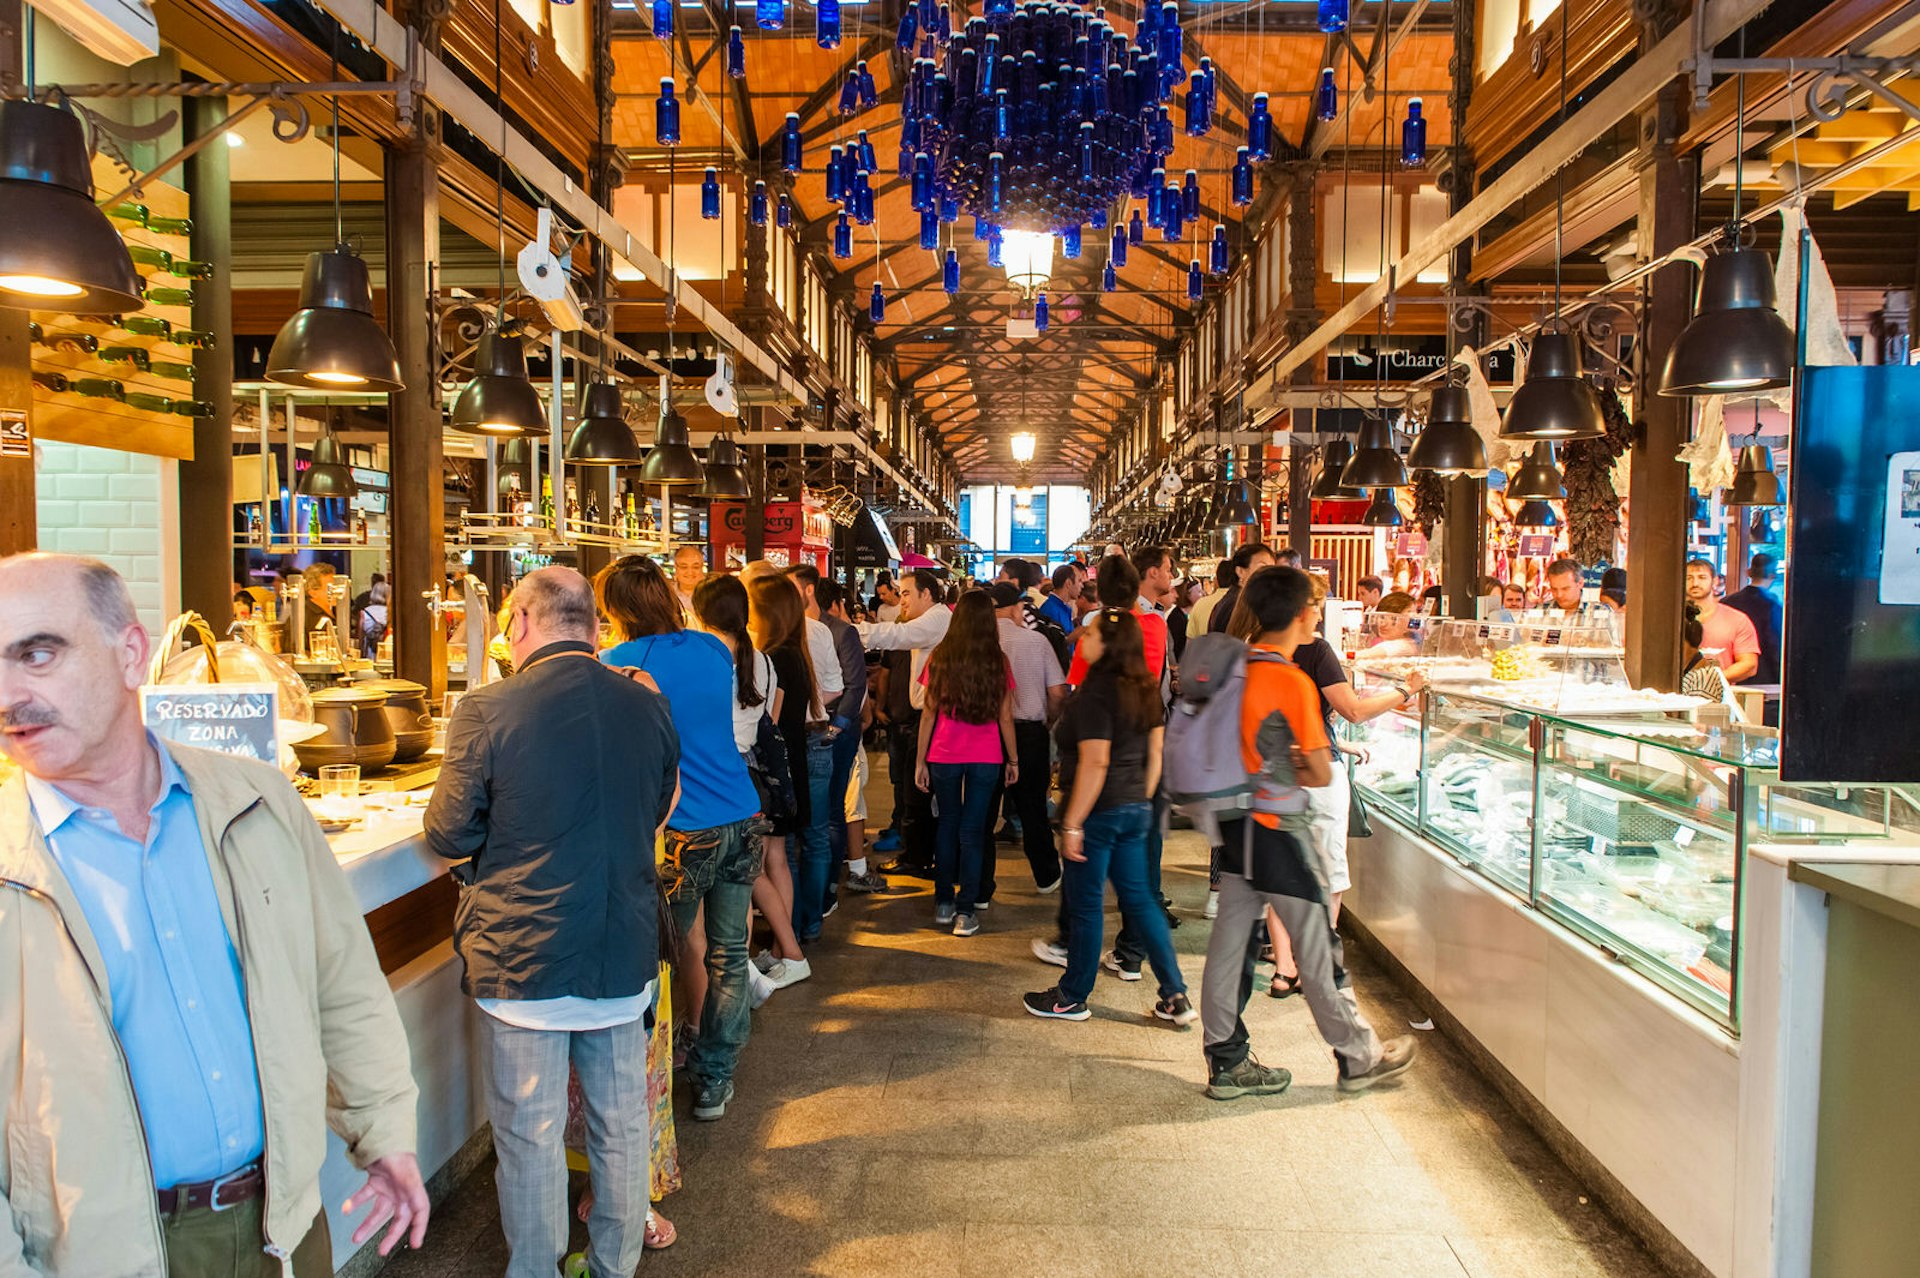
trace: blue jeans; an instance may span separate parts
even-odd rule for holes
[[[668,831],[669,851],[679,850],[680,877],[668,894],[677,929],[683,936],[692,926],[701,906],[705,905],[705,964],[710,981],[697,1034],[687,1055],[688,1072],[700,1083],[730,1082],[750,1030],[750,992],[748,982],[748,918],[753,880],[757,875],[760,837],[753,834],[748,848],[750,821],[699,831]]]
[[[830,797],[833,768],[833,741],[823,734],[809,735],[805,763],[810,810],[808,823],[787,840],[787,855],[794,882],[793,928],[797,939],[806,944],[818,938],[821,932],[832,860],[829,832],[835,801]],[[844,794],[838,804],[844,814]]]
[[[1179,969],[1165,915],[1148,884],[1148,832],[1153,810],[1151,803],[1141,802],[1097,810],[1088,816],[1083,827],[1083,862],[1064,860],[1064,902],[1069,923],[1067,972],[1058,985],[1065,999],[1083,1003],[1093,991],[1103,941],[1105,885],[1111,880],[1124,918],[1135,932],[1157,977],[1161,998],[1185,992],[1186,986]]]
[[[955,905],[955,883],[959,885],[958,910],[969,914],[980,897],[991,809],[1004,768],[1000,763],[929,763],[933,793],[938,805],[935,884],[935,905]]]

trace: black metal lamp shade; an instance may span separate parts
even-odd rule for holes
[[[714,436],[708,443],[703,482],[696,495],[713,500],[744,499],[750,494],[739,444],[731,435]]]
[[[1516,500],[1554,500],[1564,498],[1566,494],[1551,442],[1544,441],[1535,446],[1525,462],[1514,472],[1505,489],[1506,497]]]
[[[1582,377],[1578,342],[1571,333],[1545,332],[1536,337],[1528,362],[1525,379],[1510,398],[1500,432],[1502,439],[1568,439],[1597,437],[1605,433],[1605,425],[1598,394],[1594,386]]]
[[[1782,504],[1783,494],[1779,478],[1774,471],[1770,448],[1763,445],[1748,445],[1741,449],[1736,477],[1724,500],[1727,506],[1774,506]]]
[[[1259,519],[1258,503],[1250,483],[1243,478],[1232,482],[1228,487],[1222,506],[1222,522],[1216,526],[1222,528],[1241,527],[1256,524]]]
[[[643,455],[633,431],[624,419],[621,394],[617,386],[607,383],[594,383],[586,388],[582,401],[582,417],[571,436],[566,451],[566,461],[581,465],[607,467],[640,464]]]
[[[104,212],[95,203],[90,161],[82,124],[69,110],[24,100],[0,101],[0,209],[5,209],[5,225],[0,230],[0,307],[81,314],[117,314],[142,309],[143,285],[123,241]]]
[[[1342,481],[1343,472],[1352,457],[1352,445],[1343,439],[1330,441],[1324,448],[1320,470],[1313,483],[1310,494],[1313,499],[1326,500],[1360,500],[1367,494],[1345,486]]]
[[[1357,449],[1340,474],[1340,484],[1350,488],[1397,488],[1408,484],[1406,467],[1394,445],[1391,427],[1384,417],[1367,417],[1361,424]]]
[[[357,485],[340,445],[330,432],[323,432],[312,449],[310,464],[299,480],[297,490],[300,495],[317,498],[347,498],[357,494]]]
[[[373,317],[371,285],[367,263],[343,243],[330,250],[309,254],[303,276],[299,308],[280,329],[270,350],[266,366],[266,379],[284,385],[315,389],[392,392],[404,389],[393,344]]]
[[[1374,490],[1371,503],[1360,519],[1363,524],[1376,527],[1400,527],[1404,522],[1404,518],[1394,498],[1393,490],[1385,487]]]
[[[1779,388],[1790,384],[1797,346],[1791,329],[1777,311],[1771,258],[1760,250],[1738,249],[1708,258],[1703,269],[1695,315],[1666,353],[1657,390],[1664,396],[1694,396]]]
[[[476,375],[459,393],[452,409],[452,425],[455,430],[478,435],[540,437],[549,433],[546,412],[527,374],[524,352],[519,340],[491,329],[480,337],[476,352]]]
[[[529,440],[523,437],[515,437],[506,441],[498,454],[496,462],[496,488],[498,493],[504,495],[511,492],[528,493],[531,487],[531,457],[533,446]]]
[[[1472,425],[1469,397],[1466,387],[1449,384],[1436,389],[1432,396],[1427,423],[1412,445],[1405,463],[1410,469],[1431,471],[1444,475],[1465,474],[1484,475],[1489,468],[1484,443]]]
[[[675,411],[670,411],[660,419],[653,446],[648,452],[640,474],[641,483],[652,485],[679,486],[701,483],[705,477],[701,462],[690,446],[689,428],[684,416]]]
[[[1540,499],[1531,499],[1522,503],[1514,517],[1514,522],[1517,527],[1535,528],[1553,528],[1558,526],[1561,521],[1548,500]]]

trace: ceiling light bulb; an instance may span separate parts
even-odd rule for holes
[[[1012,456],[1015,461],[1024,464],[1032,461],[1036,451],[1036,436],[1029,432],[1020,432],[1011,437],[1010,446]]]

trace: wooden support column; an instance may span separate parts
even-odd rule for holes
[[[1473,620],[1478,612],[1478,579],[1485,572],[1484,533],[1486,478],[1462,475],[1444,480],[1445,500],[1442,575],[1447,595],[1448,615]],[[1465,120],[1475,77],[1475,28],[1477,4],[1454,5],[1454,45],[1450,63],[1449,119]],[[1474,158],[1457,129],[1441,184],[1448,194],[1450,213],[1458,213],[1473,197]],[[1468,290],[1473,242],[1471,238],[1456,246],[1450,256],[1449,291],[1457,295]],[[1476,350],[1484,346],[1486,319],[1480,315],[1470,336]]]
[[[1318,278],[1318,221],[1315,208],[1317,164],[1297,163],[1287,166],[1290,187],[1287,207],[1289,260],[1286,264],[1291,305],[1286,323],[1289,345],[1305,340],[1321,323],[1321,312],[1313,304]],[[1313,459],[1309,452],[1296,445],[1289,448],[1288,471],[1288,545],[1299,554],[1303,563],[1311,559]],[[1309,363],[1294,370],[1289,380],[1295,385],[1310,386],[1319,381],[1319,370]],[[1300,434],[1298,416],[1303,410],[1289,410],[1289,426],[1294,434]]]
[[[28,328],[29,317],[26,311],[0,308],[0,414],[25,413],[28,421],[27,447],[25,456],[0,455],[0,556],[30,551],[37,547],[37,515],[34,460],[31,439],[31,347]],[[21,76],[21,39],[23,8],[21,0],[0,0],[0,70],[12,79]]]
[[[750,563],[765,556],[765,505],[768,499],[767,484],[767,445],[755,443],[746,447],[748,490],[743,516],[744,558]],[[772,414],[765,407],[753,407],[748,410],[751,415],[752,429],[756,433],[768,430]],[[723,567],[717,563],[715,569]]]
[[[418,134],[388,150],[385,158],[388,330],[394,343],[406,389],[389,396],[393,505],[391,515],[392,618],[396,675],[428,686],[430,699],[437,704],[446,690],[446,631],[442,618],[431,612],[422,593],[445,587],[442,412],[432,320],[433,268],[439,257],[438,172],[429,137]],[[436,124],[429,113],[421,121],[431,131]],[[484,654],[469,654],[470,663],[484,659]]]
[[[194,351],[195,396],[213,406],[212,416],[193,419],[193,458],[178,464],[178,486],[181,602],[184,608],[200,612],[219,633],[227,624],[236,574],[233,543],[232,433],[234,357],[231,258],[232,229],[229,146],[217,143],[201,150],[186,163],[185,176],[193,223],[192,250],[195,258],[211,264],[215,272],[207,286],[195,289],[194,327],[213,335],[212,347]],[[189,140],[211,131],[229,112],[225,98],[187,98],[183,104]]]
[[[1664,353],[1674,342],[1689,318],[1692,272],[1682,266],[1669,266],[1653,274],[1645,286],[1640,339],[1636,344],[1637,409],[1642,429],[1632,453],[1626,564],[1628,580],[1626,655],[1628,677],[1635,686],[1675,691],[1679,681],[1688,485],[1687,467],[1675,457],[1689,437],[1691,401],[1652,394],[1658,364],[1651,353]],[[1674,142],[1685,129],[1686,82],[1677,80],[1662,91],[1642,120],[1643,158],[1640,179],[1639,242],[1643,252],[1659,257],[1692,238],[1695,232],[1696,159],[1677,153]]]

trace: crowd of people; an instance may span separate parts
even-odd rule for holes
[[[1270,997],[1302,996],[1349,1092],[1394,1078],[1413,1064],[1414,1039],[1377,1035],[1349,989],[1336,922],[1351,880],[1346,853],[1352,746],[1333,729],[1408,705],[1423,682],[1362,696],[1322,632],[1326,584],[1289,551],[1250,543],[1219,565],[1212,590],[1198,595],[1164,546],[1055,567],[1009,559],[992,582],[951,582],[925,568],[882,580],[866,601],[808,565],[711,573],[696,549],[663,566],[628,555],[587,578],[568,567],[542,567],[518,581],[501,615],[513,676],[465,694],[452,714],[425,834],[460,886],[454,944],[479,1021],[511,1275],[550,1275],[568,1247],[568,1133],[591,1165],[588,1270],[624,1274],[675,1232],[650,1206],[671,1179],[672,1071],[685,1072],[695,1121],[724,1119],[758,1006],[815,973],[814,952],[844,893],[891,893],[902,878],[930,880],[929,924],[964,939],[985,927],[996,896],[996,840],[1021,847],[1037,894],[1060,896],[1052,932],[1030,939],[1035,959],[1062,970],[1046,988],[1006,996],[1039,1019],[1086,1021],[1099,977],[1156,981],[1153,1019],[1199,1030],[1208,1095],[1224,1101],[1285,1090],[1291,1076],[1254,1058],[1242,1014],[1265,963]],[[117,575],[91,560],[29,555],[0,562],[0,737],[25,777],[0,791],[0,976],[53,993],[15,1016],[0,1079],[40,1096],[89,1192],[59,1212],[13,1197],[11,1235],[62,1273],[166,1271],[170,1260],[223,1246],[320,1275],[329,1249],[316,1181],[327,1124],[368,1177],[352,1206],[373,1205],[354,1237],[420,1243],[429,1212],[413,1150],[413,1090],[402,1028],[351,893],[314,821],[271,768],[162,742],[142,727],[136,702],[149,644]],[[1255,801],[1196,825],[1213,851],[1204,917],[1214,921],[1195,1000],[1171,937],[1182,920],[1160,882],[1163,847],[1190,755],[1167,741],[1174,734],[1220,730]],[[1764,676],[1777,662],[1748,613],[1767,613],[1772,563],[1756,557],[1749,590],[1720,598],[1700,565],[1688,565],[1687,678]],[[887,754],[893,819],[867,855],[868,743]],[[1582,574],[1565,560],[1545,573],[1555,609],[1585,612]],[[1378,618],[1406,618],[1420,602],[1368,578],[1358,588]],[[10,1145],[51,1158],[52,1120],[12,1117]],[[1111,945],[1104,934],[1109,883],[1121,914]],[[1481,593],[1511,608],[1511,588],[1484,580]],[[145,895],[115,889],[145,875]]]

